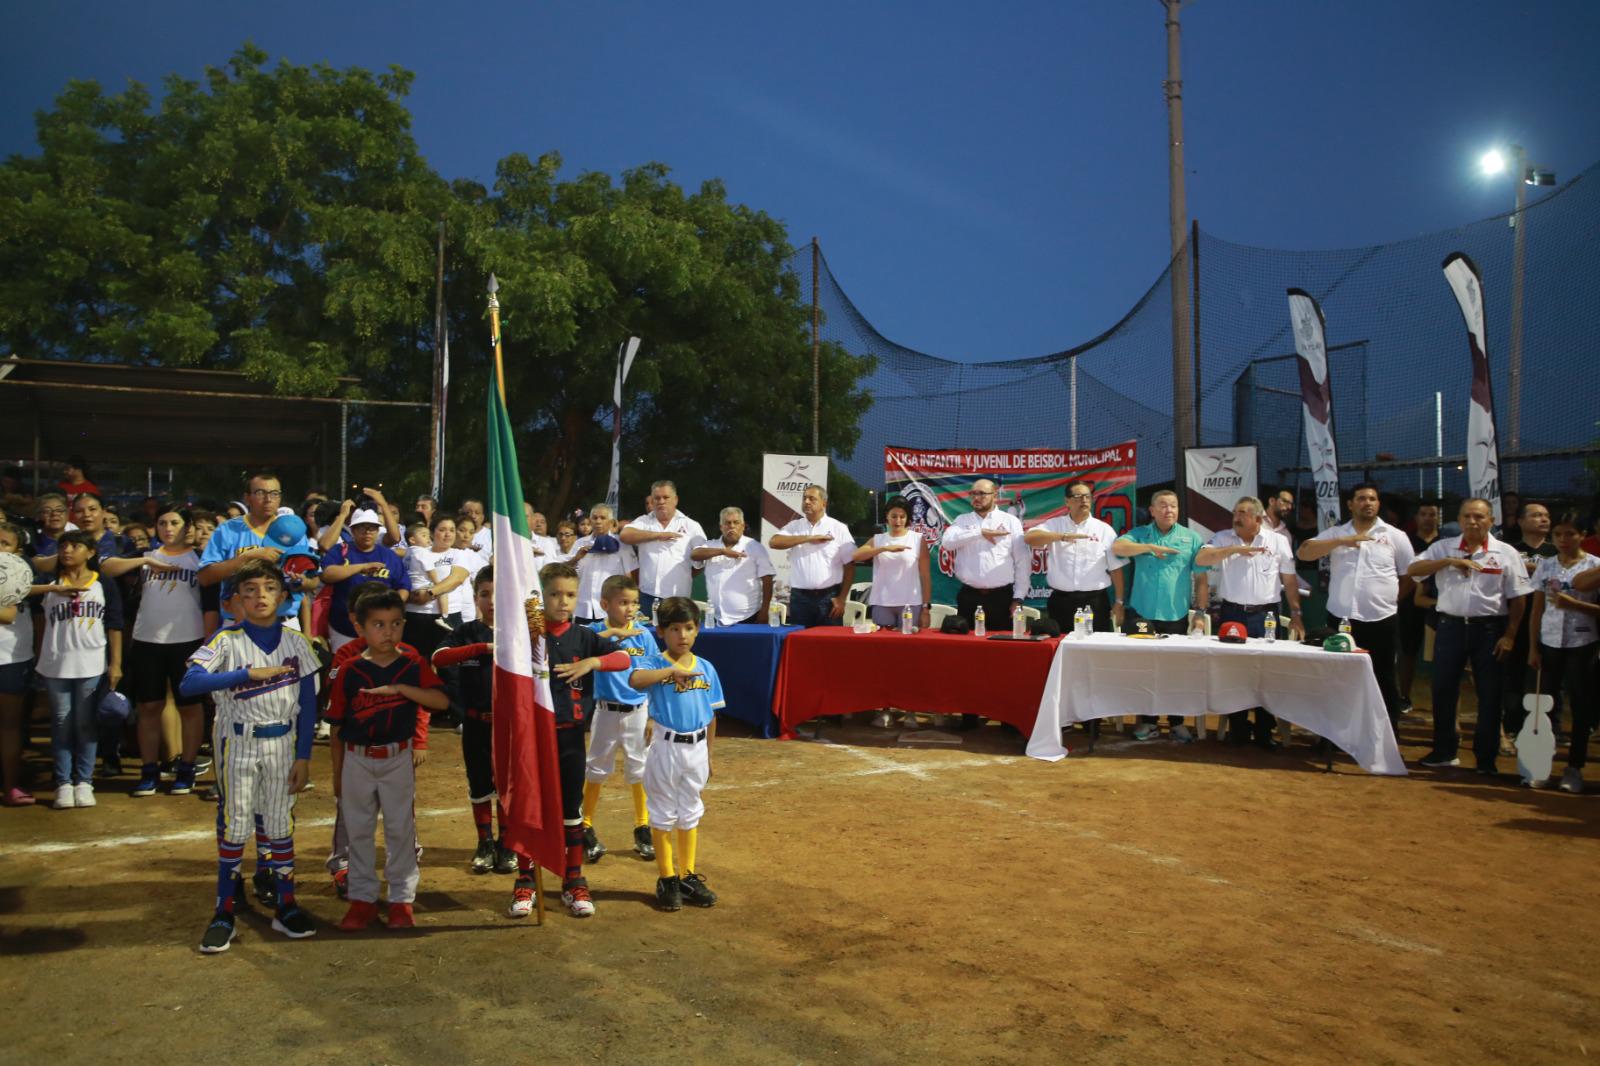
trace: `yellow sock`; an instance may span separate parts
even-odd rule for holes
[[[603,783],[595,781],[585,781],[582,808],[582,823],[585,828],[592,828],[593,816],[597,807]]]
[[[675,830],[677,854],[680,871],[680,876],[687,876],[695,871],[697,844],[697,828],[685,830],[681,829]]]
[[[675,876],[673,861],[672,834],[666,831],[651,828],[651,834],[658,864],[658,873],[660,877],[667,878]]]
[[[648,824],[647,796],[642,783],[634,783],[630,787],[633,802],[635,826],[643,826]]]

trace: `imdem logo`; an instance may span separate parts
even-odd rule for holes
[[[1236,465],[1237,457],[1224,454],[1213,458],[1214,468],[1202,476],[1201,488],[1230,488],[1242,486],[1243,478]]]
[[[815,483],[815,479],[809,474],[809,463],[804,461],[787,460],[788,469],[779,479],[776,486],[776,491],[802,491],[811,484]]]

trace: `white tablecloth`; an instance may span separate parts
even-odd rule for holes
[[[1062,727],[1089,719],[1136,714],[1204,715],[1228,713],[1260,706],[1331,741],[1372,773],[1402,775],[1406,772],[1367,654],[1336,654],[1287,641],[1271,644],[1254,639],[1242,645],[1177,636],[1162,640],[1142,640],[1114,634],[1096,634],[1085,639],[1062,639],[1050,670],[1026,754],[1052,762],[1068,754],[1059,739]]]

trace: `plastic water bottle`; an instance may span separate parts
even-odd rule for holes
[[[902,634],[909,635],[913,633],[914,625],[914,621],[912,608],[909,605],[902,608],[900,623],[900,631]]]
[[[780,624],[777,610],[771,608],[777,605],[769,605],[769,626],[772,628],[778,628]]]
[[[1080,639],[1085,639],[1092,631],[1092,611],[1086,607],[1081,607],[1075,612],[1074,635]]]
[[[1347,619],[1342,619],[1337,630],[1342,634],[1351,635],[1352,631],[1352,627],[1350,621]]]
[[[1277,631],[1278,627],[1276,611],[1269,611],[1266,616],[1264,627],[1264,639],[1269,643],[1275,643],[1277,639]]]
[[[716,609],[714,604],[709,604],[704,614],[704,628],[708,630],[716,628]]]
[[[983,606],[978,606],[974,614],[974,624],[973,628],[974,634],[979,637],[986,637],[986,631],[985,612]]]
[[[1019,606],[1012,609],[1012,633],[1013,639],[1021,640],[1025,638],[1026,634],[1026,621],[1023,614],[1023,609]]]

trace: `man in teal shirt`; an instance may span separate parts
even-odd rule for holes
[[[1186,634],[1195,575],[1209,568],[1194,565],[1196,556],[1206,542],[1199,535],[1178,523],[1178,500],[1174,491],[1162,490],[1153,495],[1149,507],[1151,523],[1131,530],[1113,542],[1112,550],[1117,556],[1134,560],[1134,573],[1129,601],[1130,612],[1124,631],[1133,633],[1141,620],[1151,632],[1179,635]],[[1132,736],[1139,740],[1154,740],[1160,736],[1156,716],[1141,716]],[[1196,738],[1180,716],[1168,716],[1171,739],[1190,744]]]

